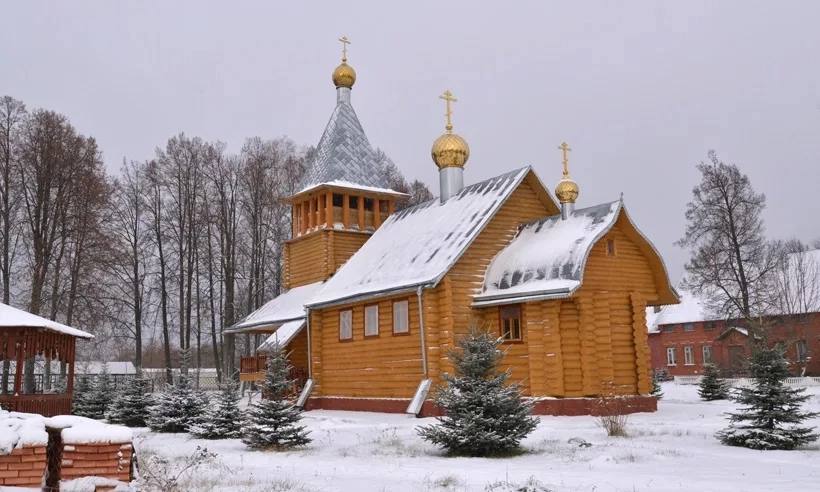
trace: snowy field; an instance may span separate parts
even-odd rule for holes
[[[414,429],[419,424],[433,423],[434,419],[417,419],[406,415],[331,411],[306,412],[304,421],[311,430],[312,445],[299,451],[282,453],[250,451],[238,440],[212,441],[193,439],[186,435],[157,434],[138,430],[138,451],[145,456],[153,453],[177,462],[202,445],[219,456],[211,463],[184,477],[183,490],[248,491],[512,491],[529,482],[554,491],[803,491],[820,490],[820,445],[797,451],[758,451],[722,446],[712,435],[727,423],[722,413],[734,407],[731,402],[700,402],[696,387],[666,383],[658,412],[630,416],[627,438],[608,438],[593,417],[541,417],[539,428],[524,441],[525,454],[508,458],[448,458],[416,436]],[[814,386],[808,407],[820,411],[820,388]],[[583,449],[566,441],[577,436],[593,444]],[[810,423],[820,427],[820,418]]]

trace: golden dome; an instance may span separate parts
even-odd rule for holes
[[[343,60],[341,64],[333,71],[332,78],[334,84],[337,88],[341,87],[352,88],[356,79],[356,74],[354,69]]]
[[[560,203],[575,203],[576,200],[579,194],[579,185],[566,174],[563,179],[560,180],[555,190],[555,194],[558,198]]]
[[[454,133],[446,132],[435,140],[432,147],[431,152],[432,157],[435,163],[439,168],[454,167],[463,167],[467,161],[470,153],[468,143],[460,136]]]

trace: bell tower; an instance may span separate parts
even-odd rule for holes
[[[395,210],[396,200],[402,198],[404,194],[391,189],[378,156],[371,146],[351,104],[351,92],[356,80],[356,72],[347,62],[347,47],[351,41],[342,36],[342,59],[331,75],[336,91],[336,106],[325,129],[297,193],[290,197],[292,226],[292,238],[285,243],[284,285],[287,289],[325,280],[334,274],[339,267],[362,246],[369,237]]]

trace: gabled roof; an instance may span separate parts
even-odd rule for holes
[[[528,166],[466,187],[459,193],[443,203],[437,198],[393,214],[339,270],[324,286],[310,302],[310,307],[341,303],[359,298],[410,290],[420,286],[435,286],[461,256],[522,181],[533,172]]]
[[[227,333],[234,333],[252,330],[256,328],[273,328],[277,325],[291,321],[304,319],[306,316],[305,305],[322,285],[322,281],[302,286],[295,287],[267,302],[261,307],[225,331]]]
[[[42,328],[54,332],[68,335],[80,338],[95,338],[92,334],[30,313],[2,303],[0,303],[0,329],[7,328],[18,328],[22,327],[31,328]]]
[[[269,351],[278,343],[280,347],[285,347],[299,334],[306,325],[306,319],[298,319],[300,320],[291,321],[283,324],[261,344],[257,347],[257,351]]]
[[[381,164],[369,142],[349,100],[349,93],[346,98],[341,95],[317,146],[315,155],[308,168],[299,188],[301,192],[325,183],[340,182],[391,191],[385,173],[381,172]]]
[[[620,221],[624,223],[624,231],[646,255],[655,274],[661,304],[678,302],[677,294],[669,283],[665,267],[658,253],[652,245],[631,222],[622,201],[613,201],[573,211],[565,221],[560,215],[550,216],[530,223],[522,227],[510,244],[497,254],[486,270],[483,291],[474,298],[474,306],[485,306],[533,300],[570,297],[582,284],[587,261],[593,245]]]

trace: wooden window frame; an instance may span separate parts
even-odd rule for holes
[[[392,301],[391,306],[391,316],[393,321],[392,332],[393,336],[405,336],[410,335],[411,328],[410,325],[410,302],[409,298],[405,299],[396,299]],[[398,332],[396,330],[396,321],[395,314],[396,312],[395,307],[397,303],[406,303],[406,331]]]
[[[615,239],[611,238],[606,239],[605,245],[606,257],[613,257],[617,256],[617,247]]]
[[[353,308],[339,310],[339,329],[338,336],[340,342],[351,342],[354,340],[353,319]],[[344,313],[349,313],[350,319],[349,327],[350,329],[350,336],[346,338],[342,338],[342,317]]]
[[[499,326],[499,333],[503,343],[524,343],[524,321],[523,308],[521,304],[511,304],[509,305],[505,305],[499,306],[498,314]],[[512,317],[505,317],[505,310],[509,311],[517,308],[518,312],[518,324],[519,338],[505,338],[504,323],[505,319],[517,319]],[[512,337],[512,329],[510,333]]]
[[[712,345],[703,345],[702,348],[702,358],[703,364],[709,364],[713,363]],[[709,354],[708,359],[707,361],[707,353]]]
[[[367,304],[364,306],[363,321],[363,333],[365,338],[376,338],[380,336],[380,322],[379,303],[373,303],[371,304]],[[367,321],[368,317],[367,315],[368,309],[375,307],[376,311],[376,334],[367,335]]]

